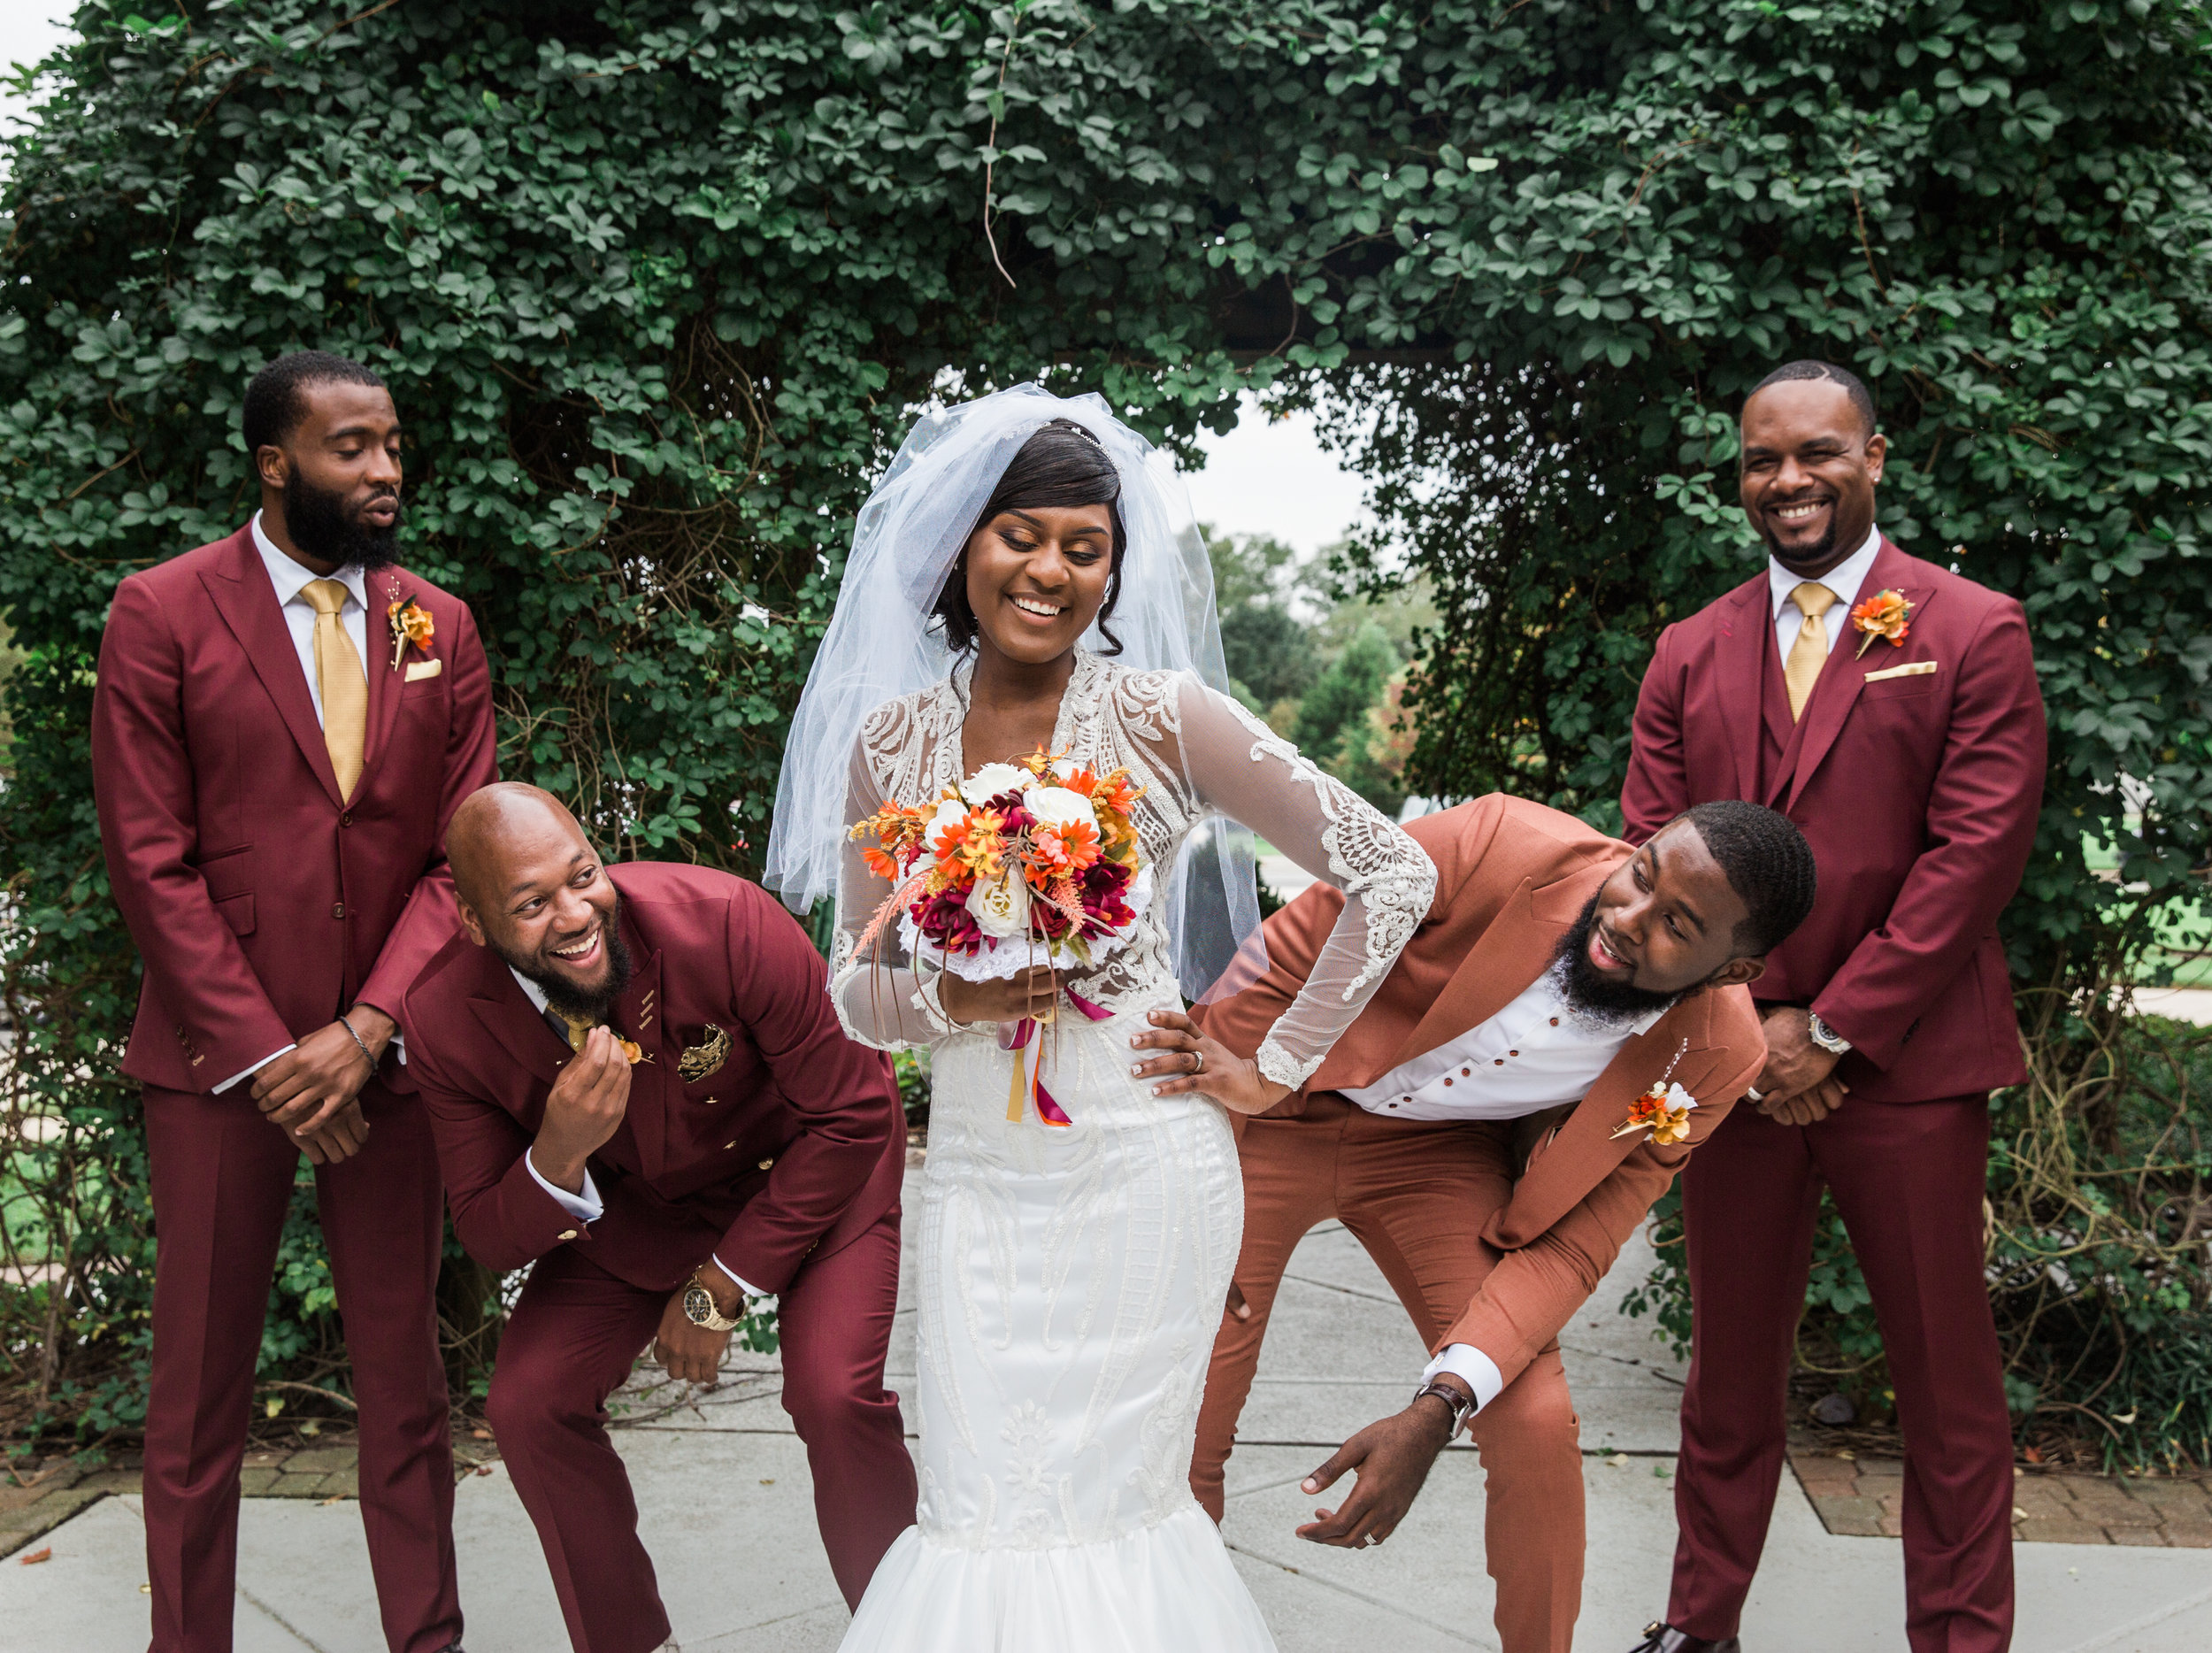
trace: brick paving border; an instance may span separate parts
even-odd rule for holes
[[[143,1475],[139,1454],[121,1454],[102,1467],[87,1469],[65,1455],[50,1457],[38,1469],[0,1470],[0,1559],[14,1554],[106,1495],[140,1493]],[[328,1502],[357,1497],[357,1449],[349,1439],[333,1442],[248,1452],[240,1474],[242,1495],[298,1498]],[[456,1479],[474,1473],[498,1457],[488,1432],[472,1427],[455,1433]]]
[[[2016,1467],[2012,1527],[2016,1541],[2185,1548],[2212,1548],[2212,1475],[2193,1474],[2168,1477],[2115,1476]],[[1792,1468],[1829,1533],[1853,1536],[1898,1536],[1901,1534],[1902,1462],[1893,1457],[1793,1448],[1788,1455]]]

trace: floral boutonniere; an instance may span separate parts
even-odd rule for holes
[[[1615,1139],[1647,1128],[1655,1143],[1667,1146],[1686,1140],[1688,1130],[1688,1114],[1698,1106],[1694,1097],[1679,1083],[1657,1082],[1632,1103],[1626,1121],[1610,1135]]]
[[[1909,621],[1914,606],[1900,590],[1885,589],[1855,605],[1850,611],[1851,623],[1864,634],[1855,657],[1862,657],[1877,636],[1885,638],[1893,646],[1901,648],[1909,634]]]
[[[392,670],[398,670],[406,646],[411,642],[427,652],[434,635],[434,623],[432,615],[416,603],[411,593],[403,596],[396,596],[388,609],[388,624],[394,644]]]

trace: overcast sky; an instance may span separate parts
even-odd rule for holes
[[[1247,398],[1239,427],[1228,436],[1202,438],[1208,465],[1187,478],[1197,519],[1223,533],[1271,534],[1308,555],[1340,537],[1361,513],[1361,484],[1320,448],[1311,416],[1301,413],[1271,422]],[[0,0],[0,64],[37,62],[63,40],[72,0]],[[27,102],[10,93],[0,92],[0,122],[22,114]],[[147,15],[165,14],[169,8],[150,0]]]

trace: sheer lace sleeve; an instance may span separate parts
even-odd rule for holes
[[[907,957],[894,919],[864,948],[861,941],[892,885],[868,867],[860,842],[848,842],[841,857],[830,989],[833,1003],[846,1034],[859,1042],[887,1051],[927,1043],[953,1031],[992,1031],[956,1023],[946,1018],[937,995],[941,972]],[[850,757],[845,819],[849,823],[865,819],[893,795],[893,786],[875,771],[872,752],[894,751],[919,736],[910,702],[894,702],[872,713]]]
[[[1202,803],[1245,825],[1313,875],[1345,893],[1343,909],[1299,994],[1275,1023],[1256,1053],[1257,1066],[1268,1079],[1294,1088],[1309,1079],[1381,982],[1431,904],[1436,875],[1434,865],[1409,836],[1340,782],[1326,775],[1236,703],[1185,676],[1179,679],[1180,739],[1186,773]]]

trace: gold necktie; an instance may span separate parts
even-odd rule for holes
[[[367,684],[362,660],[339,617],[348,592],[338,580],[324,579],[309,582],[301,591],[315,611],[313,650],[326,742],[342,797],[349,801],[364,766],[367,710]]]
[[[1802,616],[1801,625],[1785,663],[1785,677],[1793,721],[1799,720],[1830,653],[1824,619],[1826,612],[1839,600],[1831,589],[1816,580],[1798,584],[1790,596]]]
[[[568,1038],[572,1052],[581,1053],[590,1033],[600,1024],[591,1018],[577,1016],[564,1011],[556,1010],[552,1012],[566,1026]]]

